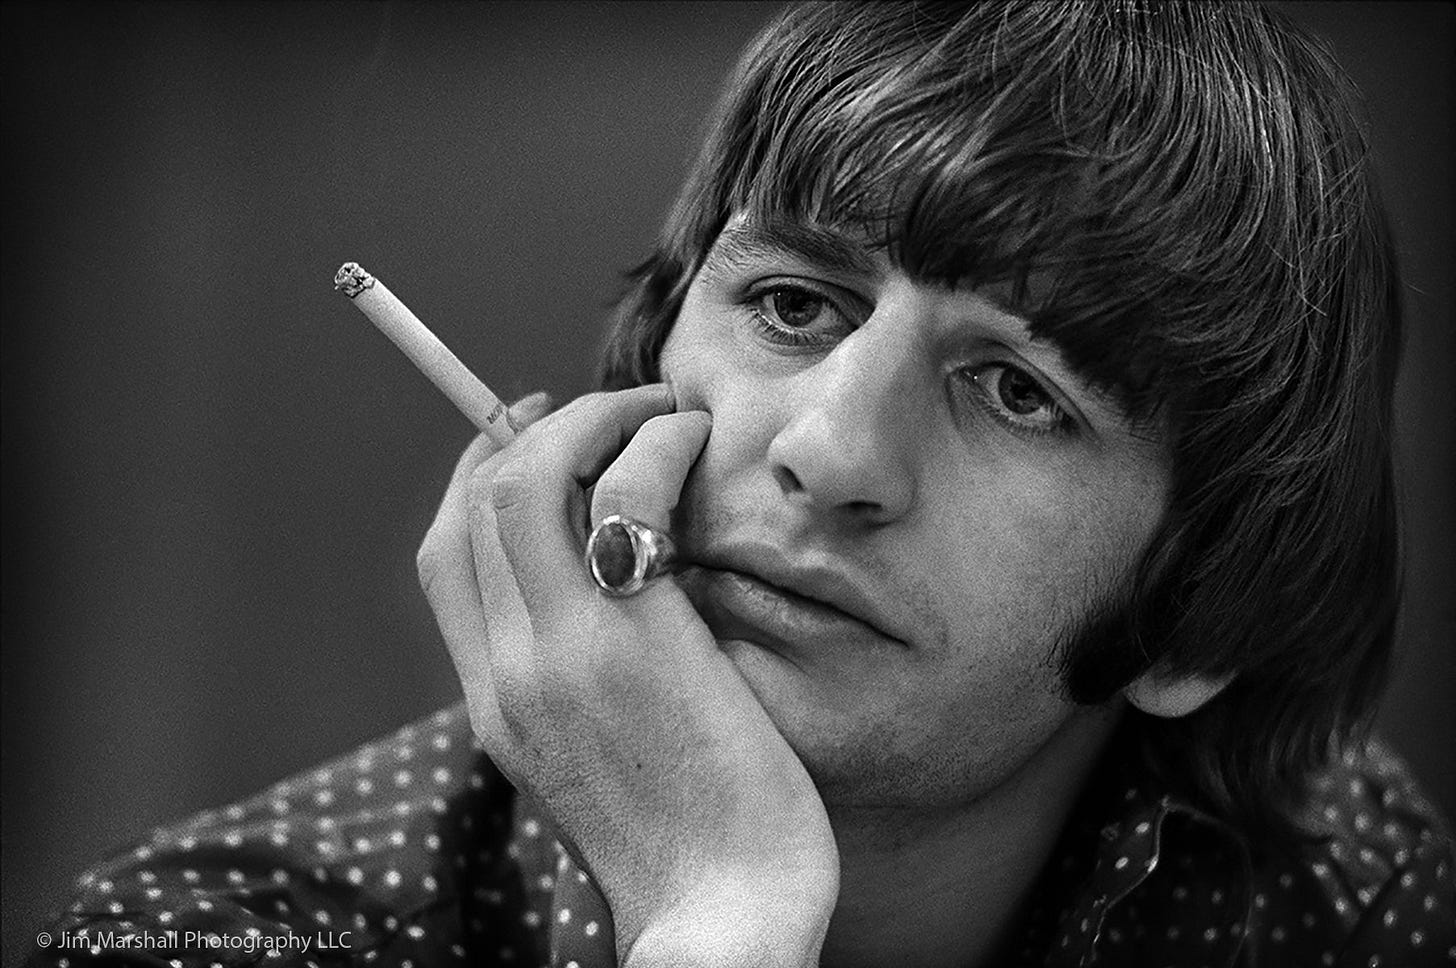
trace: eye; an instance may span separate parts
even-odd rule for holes
[[[1069,431],[1073,425],[1070,417],[1041,383],[1023,369],[1004,363],[997,362],[979,365],[968,371],[975,401],[993,417],[1018,431],[1039,434]]]
[[[753,318],[763,336],[770,341],[781,345],[798,346],[831,346],[853,331],[855,324],[830,295],[800,284],[776,283],[749,294],[746,300]]]

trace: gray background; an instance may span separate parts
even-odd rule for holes
[[[458,691],[413,574],[413,553],[471,428],[330,286],[338,263],[355,258],[376,272],[503,396],[546,387],[565,399],[584,389],[619,271],[642,258],[682,174],[701,118],[743,42],[774,8],[755,5],[112,5],[3,6],[3,597],[3,815],[4,961],[14,962],[78,869],[122,842],[198,808],[236,798],[453,700]],[[1399,401],[1411,579],[1401,662],[1381,723],[1449,813],[1456,812],[1453,716],[1453,530],[1452,101],[1453,8],[1447,4],[1295,4],[1291,13],[1327,34],[1366,93],[1409,280],[1412,330]]]

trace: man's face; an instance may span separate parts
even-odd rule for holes
[[[1161,518],[1169,488],[1168,460],[1161,442],[1138,437],[1113,403],[1086,387],[1050,344],[1030,340],[1025,323],[988,291],[919,284],[851,236],[788,226],[756,227],[740,219],[729,224],[693,281],[661,357],[662,373],[676,388],[680,407],[711,411],[713,432],[687,483],[674,525],[691,567],[680,580],[716,637],[816,780],[827,802],[870,806],[967,803],[1000,783],[1054,735],[1090,715],[1061,696],[1056,650],[1093,610],[1114,598]]]

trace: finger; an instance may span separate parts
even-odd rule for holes
[[[484,738],[486,731],[494,731],[498,713],[492,684],[486,626],[475,559],[471,546],[467,507],[470,480],[501,450],[488,436],[481,434],[469,445],[457,462],[443,501],[416,557],[420,581],[465,692],[475,732]],[[508,420],[519,430],[535,422],[552,408],[549,395],[539,391],[512,405]],[[512,584],[500,571],[497,584]]]
[[[550,413],[553,407],[553,399],[550,394],[544,391],[537,391],[512,404],[508,412],[508,422],[517,433],[522,431],[535,422]]]
[[[646,422],[596,483],[592,500],[591,523],[594,528],[609,514],[623,514],[658,530],[667,531],[687,476],[708,438],[712,422],[706,411],[689,411],[654,417]]]
[[[587,586],[581,555],[585,541],[584,488],[593,482],[647,420],[672,410],[671,392],[660,384],[614,393],[593,395],[573,403],[518,440],[491,483],[491,507],[474,511],[471,528],[494,526],[521,595],[534,618],[556,618],[580,604],[580,594]]]
[[[465,562],[471,560],[465,552],[469,542],[466,505],[469,491],[468,483],[471,477],[482,464],[502,448],[490,437],[481,432],[468,446],[457,461],[440,507],[417,554],[417,568],[422,587],[429,598],[429,587],[440,579],[440,569],[448,562]],[[508,413],[508,421],[520,432],[551,411],[552,402],[550,395],[541,390],[523,398],[512,405]],[[473,574],[456,578],[470,578],[473,586]]]

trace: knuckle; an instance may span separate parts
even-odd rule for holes
[[[593,493],[594,518],[599,519],[605,515],[624,511],[632,506],[634,491],[622,477],[609,471],[599,479]]]
[[[428,598],[432,586],[440,572],[441,566],[440,555],[434,546],[431,537],[427,535],[426,540],[416,552],[415,561],[417,576],[422,589]]]

